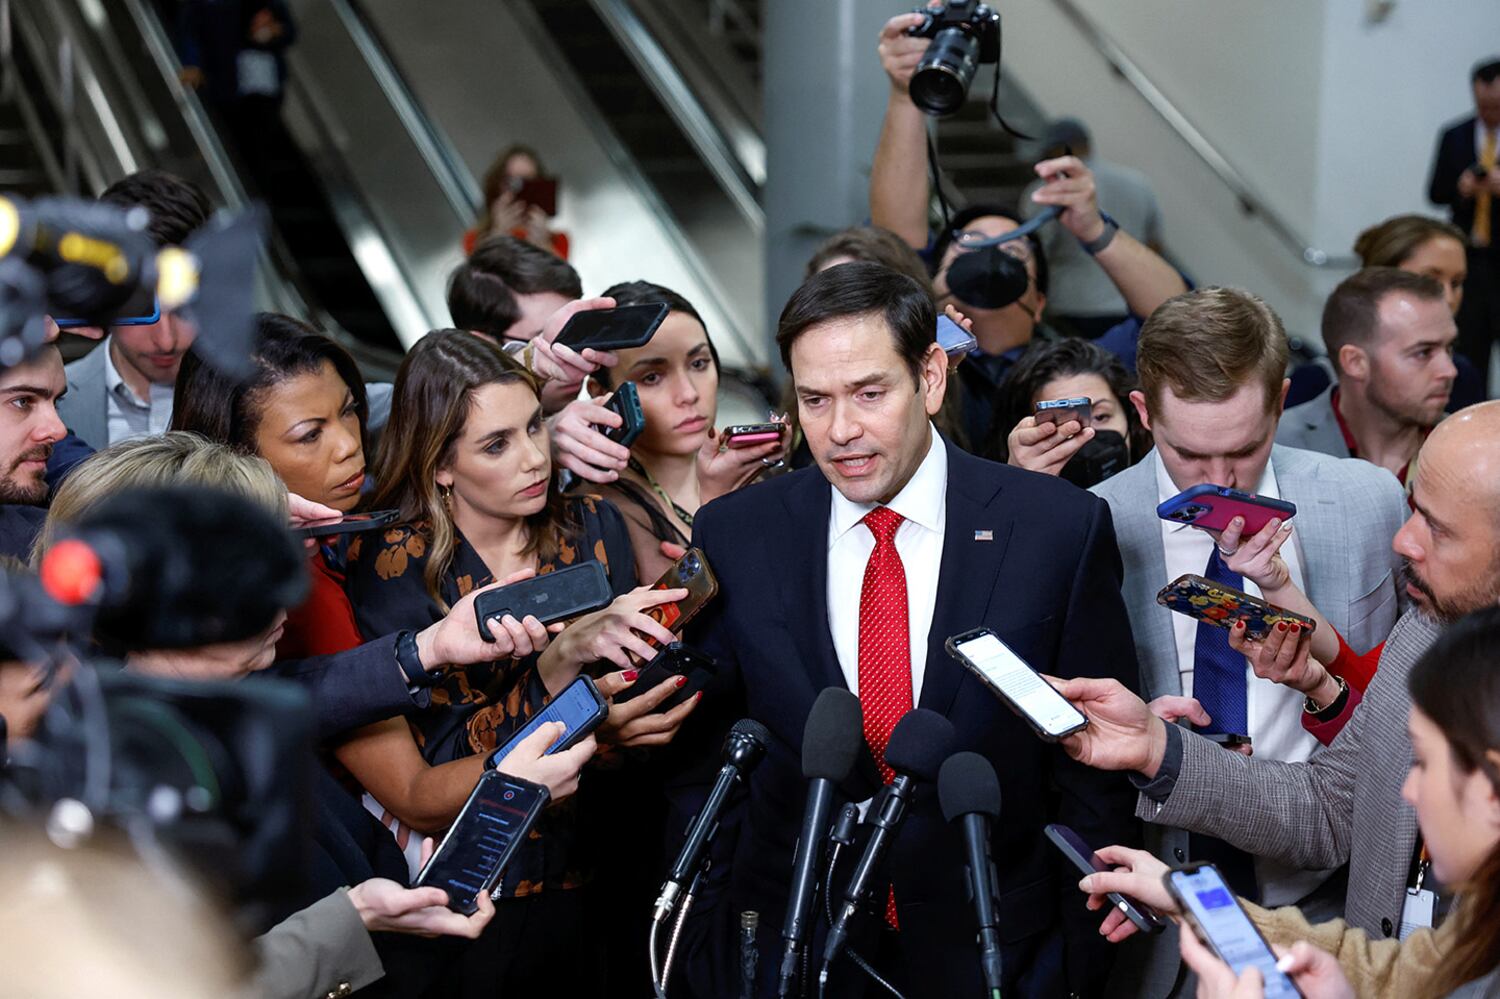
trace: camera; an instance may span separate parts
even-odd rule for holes
[[[932,39],[916,69],[909,86],[909,92],[914,104],[923,111],[933,116],[946,116],[957,112],[964,102],[979,65],[999,63],[1001,34],[999,13],[979,0],[950,0],[942,6],[918,8],[915,12],[923,16],[923,23],[908,30],[907,35]]]

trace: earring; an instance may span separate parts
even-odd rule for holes
[[[438,484],[437,488],[441,499],[445,507],[451,507],[452,495],[452,485],[446,485]]]

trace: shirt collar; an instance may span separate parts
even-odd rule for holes
[[[124,385],[124,381],[113,361],[112,352],[112,343],[107,339],[96,348],[104,353],[104,371],[105,387],[109,393],[118,393],[120,389]],[[128,385],[125,390],[133,397],[133,393],[129,392]]]
[[[1159,451],[1153,450],[1152,455],[1156,463],[1156,477],[1158,488],[1158,502],[1164,502],[1182,491],[1176,487],[1162,462]],[[1270,498],[1280,499],[1279,488],[1274,469],[1274,462],[1269,457],[1261,478],[1253,493]],[[1170,533],[1177,533],[1192,526],[1192,524],[1163,521]]]
[[[886,506],[906,519],[928,530],[939,532],[943,530],[946,516],[947,460],[945,441],[935,430],[930,428],[928,451],[915,473],[898,494]],[[830,546],[857,526],[867,514],[881,504],[852,502],[846,498],[832,486]]]

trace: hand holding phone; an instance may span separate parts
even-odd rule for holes
[[[554,342],[577,351],[587,348],[602,351],[637,348],[647,344],[670,312],[667,304],[644,304],[580,311],[570,317]]]
[[[614,597],[602,563],[590,560],[479,593],[473,602],[479,633],[488,641],[495,641],[488,622],[509,615],[519,621],[529,615],[534,616],[544,625],[578,616],[607,606]]]
[[[1055,742],[1088,726],[1088,718],[1065,698],[1045,679],[1008,647],[989,628],[979,628],[947,639],[944,649],[1030,726],[1044,741]]]
[[[1300,614],[1278,607],[1242,591],[1195,574],[1185,574],[1167,585],[1156,596],[1159,605],[1206,623],[1227,629],[1242,621],[1245,625],[1247,635],[1253,640],[1263,640],[1279,624],[1290,625],[1295,624],[1310,634],[1316,630],[1316,621]]]
[[[673,642],[662,649],[655,658],[641,666],[638,677],[632,685],[614,696],[613,703],[617,705],[626,703],[654,689],[670,677],[686,677],[686,683],[652,710],[657,713],[668,711],[696,695],[706,684],[715,665],[713,657],[681,642]]]
[[[744,448],[779,440],[788,428],[786,424],[781,422],[764,422],[762,423],[736,425],[725,428],[721,436],[725,446],[731,449]]]
[[[946,315],[938,315],[936,326],[936,340],[947,356],[950,363],[956,363],[978,348],[977,337]]]
[[[607,427],[600,425],[594,425],[607,439],[628,448],[637,440],[644,431],[646,423],[636,383],[627,381],[618,386],[605,404],[605,408],[619,415],[622,421],[619,427]]]
[[[586,675],[581,675],[566,687],[509,739],[491,753],[486,762],[487,769],[493,769],[518,745],[543,725],[553,722],[561,722],[565,727],[563,733],[547,751],[547,755],[553,755],[571,748],[596,729],[608,715],[608,704],[600,694],[593,680]]]
[[[1051,423],[1060,426],[1073,421],[1078,422],[1081,430],[1092,425],[1092,400],[1087,397],[1073,397],[1064,399],[1044,400],[1036,403],[1034,415],[1036,424]]]
[[[389,525],[399,517],[400,512],[397,508],[363,513],[352,513],[321,520],[305,522],[292,530],[300,538],[313,538],[362,532]]]
[[[448,894],[448,907],[454,911],[468,915],[478,910],[477,895],[494,890],[504,868],[528,834],[549,798],[547,788],[492,770],[483,773],[466,803],[441,843],[413,883],[413,887],[432,886],[443,888]]]
[[[1043,828],[1048,838],[1078,870],[1083,875],[1113,871],[1112,867],[1087,845],[1083,839],[1070,827],[1059,824],[1049,824]],[[1167,920],[1151,907],[1118,892],[1109,892],[1105,895],[1121,914],[1141,931],[1148,933],[1159,933],[1166,928]]]
[[[647,610],[648,615],[675,634],[681,634],[682,630],[702,608],[718,591],[718,583],[702,550],[691,548],[653,584],[652,590],[686,589],[689,595],[681,601],[658,605]],[[648,643],[660,649],[661,644],[653,638],[647,638]]]
[[[1157,506],[1158,518],[1214,532],[1223,532],[1236,516],[1243,519],[1242,537],[1250,537],[1258,533],[1274,518],[1285,523],[1296,515],[1296,506],[1290,502],[1211,484],[1201,484],[1189,488]]]
[[[1255,967],[1261,974],[1266,999],[1293,999],[1302,995],[1295,985],[1277,966],[1277,958],[1237,900],[1217,869],[1212,864],[1192,864],[1166,873],[1164,882],[1184,919],[1198,939],[1226,963],[1237,978],[1248,968]]]

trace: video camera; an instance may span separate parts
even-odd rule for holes
[[[142,207],[127,208],[70,198],[46,197],[27,202],[0,195],[0,369],[21,364],[47,341],[44,315],[75,317],[105,328],[124,313],[141,287],[152,289],[163,310],[178,310],[193,321],[200,334],[200,352],[204,360],[234,379],[248,375],[253,334],[255,268],[264,228],[264,214],[258,207],[232,218],[219,215],[180,247],[158,248],[147,231],[148,214]]]

